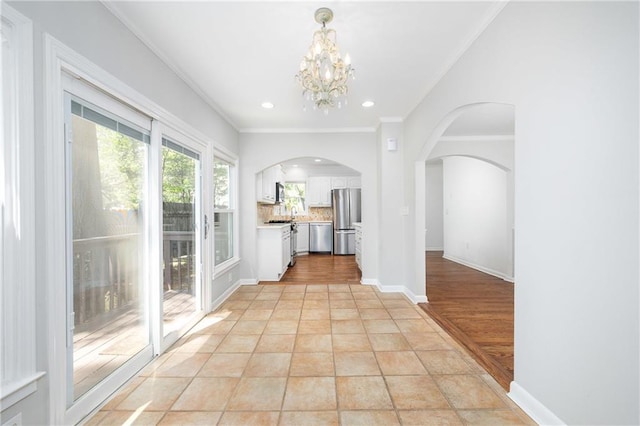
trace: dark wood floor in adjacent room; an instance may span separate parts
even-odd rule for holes
[[[426,283],[428,303],[420,306],[450,334],[470,351],[481,365],[507,390],[513,378],[514,284],[442,258],[442,252],[427,252],[426,257],[427,285]]]
[[[355,256],[351,255],[341,256],[335,256],[328,254],[310,254],[296,257],[296,264],[288,269],[284,276],[279,282],[279,284],[359,284],[361,277],[360,271],[355,261]]]

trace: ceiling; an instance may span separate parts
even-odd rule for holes
[[[191,2],[175,1],[104,1],[105,5],[146,44],[239,131],[301,131],[370,130],[378,126],[380,118],[405,118],[501,9],[505,3],[501,1],[413,1],[409,2],[357,1],[292,2],[200,1]],[[313,32],[320,27],[314,20],[314,11],[320,7],[330,7],[334,13],[334,20],[326,26],[337,30],[338,44],[342,54],[349,53],[357,78],[349,83],[349,106],[331,110],[328,115],[310,108],[303,112],[302,91],[294,77],[298,70],[300,61],[309,47]],[[375,100],[375,107],[366,109],[360,105],[365,100]],[[271,101],[276,107],[269,110],[260,107],[263,101]]]

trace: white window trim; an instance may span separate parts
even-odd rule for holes
[[[65,150],[60,147],[65,145],[62,73],[66,72],[76,76],[117,99],[162,123],[207,147],[205,160],[212,157],[211,150],[218,146],[216,142],[88,60],[50,35],[44,34],[44,109],[43,190],[44,194],[43,209],[47,214],[42,240],[42,251],[44,258],[42,272],[47,278],[46,286],[47,316],[46,344],[49,349],[47,359],[50,389],[49,396],[49,421],[53,424],[77,423],[104,400],[103,394],[92,389],[67,409],[66,404],[66,384],[65,369],[58,367],[66,364],[65,351],[58,348],[65,348],[66,332],[66,314],[62,314],[66,305],[66,293],[58,291],[66,284],[66,263],[64,246],[66,239],[65,172]],[[204,311],[210,310],[209,296],[211,284],[204,280]],[[114,384],[127,379],[127,372],[118,372],[106,386],[118,387]],[[132,364],[144,366],[146,353],[142,353],[132,359]],[[203,163],[203,176],[210,180],[210,164]],[[156,233],[152,233],[152,248],[158,245]],[[150,170],[151,177],[158,175],[157,170]],[[160,256],[157,246],[154,253],[149,254]],[[151,279],[154,271],[150,271]]]
[[[165,330],[155,332],[157,339],[154,343],[158,355],[170,347],[185,333],[204,317],[205,313],[210,311],[209,297],[211,292],[206,280],[208,263],[203,261],[208,257],[207,243],[203,236],[198,243],[200,247],[200,256],[197,260],[198,265],[202,264],[202,269],[198,269],[196,281],[202,287],[197,295],[198,311],[184,324],[182,328],[165,335]],[[156,140],[161,144],[162,138],[166,138],[179,145],[192,150],[198,154],[200,167],[199,173],[201,181],[199,184],[201,189],[201,197],[199,209],[199,216],[203,218],[208,195],[204,188],[206,168],[204,164],[208,164],[209,150],[206,143],[190,136],[184,132],[163,123],[154,121],[154,131],[160,133]],[[158,183],[158,211],[162,210],[162,171],[159,166],[157,175]],[[160,266],[162,263],[162,239],[157,243]],[[159,325],[163,323],[162,319],[163,315],[162,306],[160,306],[156,323]],[[162,218],[158,216],[159,235],[163,234]],[[153,282],[160,282],[162,278],[160,269],[158,275]],[[198,220],[197,224],[200,230],[203,225]],[[161,156],[160,148],[157,155]],[[156,142],[152,136],[152,143]]]
[[[36,370],[36,314],[35,291],[36,286],[35,261],[35,187],[34,142],[33,39],[32,22],[14,9],[3,3],[1,10],[2,43],[8,43],[11,55],[1,59],[8,61],[15,84],[9,88],[2,88],[5,92],[12,89],[11,95],[4,97],[2,109],[6,108],[0,121],[0,128],[4,141],[0,154],[0,181],[2,185],[0,192],[2,227],[0,252],[1,264],[0,288],[2,305],[0,309],[0,322],[12,325],[4,329],[0,349],[0,357],[3,361],[0,372],[3,379],[11,373],[17,372],[17,376],[3,382],[0,388],[0,406],[4,410],[37,391],[37,381],[46,374]],[[11,114],[8,120],[11,124],[13,135],[5,140],[4,113]],[[4,234],[4,228],[14,229],[16,233]],[[9,179],[10,185],[5,185],[5,178]]]
[[[307,181],[303,180],[295,180],[293,181],[285,181],[285,187],[287,183],[288,184],[304,184],[305,186],[305,195],[306,207],[303,211],[296,213],[299,215],[305,216],[309,214],[309,209],[307,191],[309,186]]]
[[[213,158],[218,158],[227,162],[233,166],[231,177],[234,183],[231,196],[233,209],[220,209],[219,212],[234,212],[233,235],[233,254],[231,258],[215,266],[215,260],[214,256],[215,250],[215,238],[212,238],[211,251],[212,259],[211,263],[212,267],[212,280],[217,279],[239,264],[241,260],[239,256],[239,207],[239,184],[238,180],[239,174],[239,161],[237,157],[221,147],[215,147],[213,151]],[[216,212],[216,208],[212,208],[212,215]],[[210,204],[213,205],[213,198]]]

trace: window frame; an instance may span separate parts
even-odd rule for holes
[[[213,150],[212,168],[211,166],[212,191],[215,191],[213,180],[213,168],[217,159],[221,160],[227,163],[231,166],[229,176],[230,183],[229,196],[229,208],[223,209],[219,209],[215,207],[215,198],[213,193],[211,197],[211,208],[212,216],[209,221],[211,236],[212,234],[211,243],[212,248],[211,253],[211,264],[213,272],[212,277],[214,280],[227,272],[234,267],[240,262],[239,251],[239,223],[238,207],[239,191],[238,176],[239,162],[237,157],[229,152],[216,146]],[[215,230],[213,226],[214,217],[216,213],[231,213],[233,220],[232,233],[232,246],[233,252],[230,258],[217,265],[215,263]]]
[[[3,95],[0,129],[4,139],[0,147],[0,181],[3,188],[0,192],[0,202],[3,211],[0,237],[0,322],[12,325],[2,330],[0,345],[0,359],[4,360],[0,368],[0,375],[4,380],[0,387],[0,406],[4,411],[37,391],[39,382],[46,372],[40,370],[36,358],[37,351],[36,320],[36,264],[34,254],[36,250],[36,225],[35,202],[37,191],[34,159],[35,155],[33,66],[33,25],[30,19],[3,2],[0,11],[0,33],[8,53],[3,58],[0,86],[4,86],[4,79],[11,78],[10,87],[2,88],[7,92]],[[5,179],[16,180],[9,188],[5,188]],[[3,232],[11,228],[17,232]],[[10,137],[4,138],[10,132]]]
[[[63,76],[67,74],[87,84],[101,93],[153,118],[151,125],[151,139],[149,184],[159,197],[151,197],[149,208],[160,212],[159,164],[160,142],[163,134],[175,137],[182,141],[185,137],[205,147],[202,152],[202,181],[206,184],[202,196],[202,205],[207,207],[205,212],[211,212],[210,189],[205,188],[212,181],[210,176],[212,153],[219,146],[217,141],[146,97],[50,35],[45,33],[43,40],[44,66],[44,118],[43,127],[44,141],[42,179],[42,206],[47,215],[42,218],[44,231],[41,236],[41,245],[45,260],[40,267],[41,274],[48,277],[43,297],[46,301],[47,315],[46,345],[58,349],[49,351],[45,364],[51,392],[47,398],[50,423],[62,424],[77,423],[104,401],[104,386],[99,392],[94,388],[70,407],[66,406],[66,356],[59,348],[64,347],[67,336],[64,310],[66,297],[59,289],[66,281],[66,254],[64,249],[66,230],[65,185],[65,157],[66,131],[64,123],[64,93]],[[149,268],[149,282],[159,282],[161,254],[159,248],[162,226],[158,214],[149,216],[149,225],[152,230],[150,240],[149,257],[157,265]],[[205,313],[211,311],[213,283],[208,279],[203,279],[203,308]],[[202,254],[207,278],[213,267],[208,250],[212,246],[205,241]],[[112,392],[134,375],[127,371],[118,371],[114,376],[114,385]],[[154,357],[164,352],[167,348],[155,343],[159,334],[156,327],[152,327]],[[159,302],[150,305],[150,318],[159,318],[160,312]],[[142,362],[135,372],[147,363]],[[150,293],[158,286],[151,286]],[[237,226],[234,234],[238,239]]]
[[[308,186],[309,186],[307,182],[303,180],[297,180],[295,181],[285,181],[285,200],[286,200],[286,185],[289,184],[303,184],[304,186],[305,203],[303,203],[305,207],[303,210],[297,212],[297,215],[301,215],[304,216],[308,215],[309,210],[308,199]],[[286,201],[285,201],[285,205],[286,205]]]

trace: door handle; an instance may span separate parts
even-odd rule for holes
[[[204,239],[206,239],[208,238],[209,226],[208,216],[205,213],[204,218]]]

